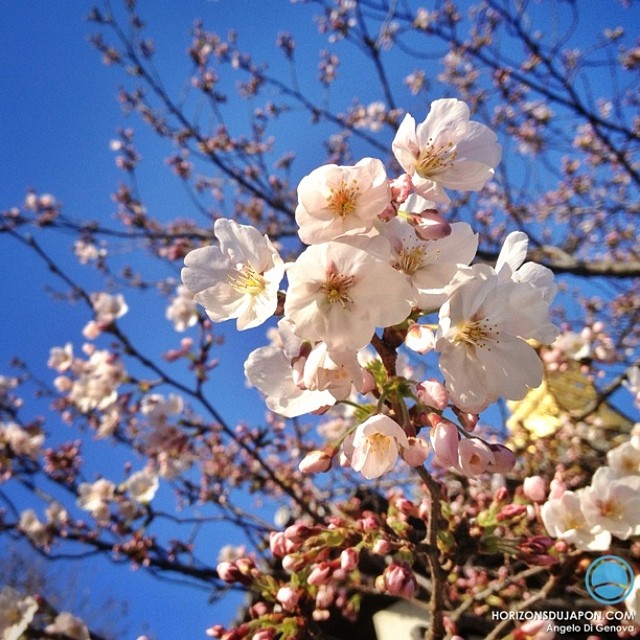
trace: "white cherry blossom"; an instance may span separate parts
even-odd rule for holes
[[[406,115],[397,132],[392,144],[392,148],[398,162],[411,177],[417,193],[426,198],[439,202],[450,202],[445,188],[476,191],[481,189],[492,176],[501,156],[501,149],[494,132],[483,124],[470,120],[469,108],[464,102],[454,99],[441,99],[433,102],[429,113],[424,121],[416,126],[415,119],[410,115]]]
[[[96,315],[96,321],[100,324],[104,326],[111,324],[117,319],[125,315],[128,311],[128,307],[122,294],[111,295],[105,292],[91,294],[91,300],[94,312]]]
[[[393,468],[399,455],[400,449],[405,449],[409,447],[409,441],[404,431],[399,424],[387,416],[379,414],[369,418],[357,427],[352,443],[353,449],[350,459],[350,464],[353,469],[361,473],[365,478],[370,479],[378,478]]]
[[[295,215],[299,228],[298,235],[305,244],[315,244],[331,240],[346,234],[357,232],[364,233],[371,229],[378,215],[385,210],[391,199],[391,192],[383,163],[378,159],[364,158],[354,166],[340,166],[333,164],[321,166],[302,179],[298,187],[298,204]]]
[[[471,267],[461,267],[458,274],[447,290],[448,298],[440,310],[435,349],[441,352],[439,366],[444,375],[452,400],[458,408],[470,413],[478,413],[499,397],[515,400],[523,398],[529,389],[539,386],[542,380],[543,366],[537,353],[525,340],[534,339],[547,344],[555,338],[556,329],[548,320],[549,307],[541,290],[531,284],[502,278],[490,266],[478,264]]]
[[[165,317],[173,323],[174,329],[178,332],[184,332],[188,328],[195,325],[198,319],[198,315],[194,296],[185,285],[181,285],[177,287],[176,294],[169,305],[166,310]]]
[[[598,525],[620,539],[625,540],[632,536],[640,535],[640,476],[629,476],[619,477],[614,470],[608,467],[601,467],[595,472],[590,486],[585,489],[581,496],[581,505],[586,521],[592,526]]]
[[[0,637],[3,640],[18,640],[29,625],[33,619],[38,609],[38,605],[35,599],[30,596],[23,597],[12,587],[7,585],[0,588]]]
[[[195,301],[203,306],[211,320],[219,322],[235,318],[238,330],[245,330],[259,325],[272,316],[276,309],[278,288],[284,274],[284,264],[277,251],[267,236],[262,236],[257,229],[226,219],[218,219],[213,227],[220,246],[210,246],[192,250],[185,258],[185,266],[181,273],[182,281],[195,296]]]
[[[308,247],[288,270],[289,287],[285,304],[285,316],[294,323],[296,335],[305,340],[325,342],[331,350],[341,351],[361,348],[369,343],[376,327],[386,327],[404,321],[411,311],[412,290],[404,276],[382,260],[363,250],[340,242],[330,242]]]
[[[114,497],[115,491],[115,487],[114,483],[105,479],[100,479],[93,483],[81,483],[78,487],[78,498],[77,503],[78,507],[91,513],[96,520],[101,521],[108,520],[109,516],[109,505]]]
[[[452,223],[450,234],[440,239],[424,240],[419,237],[413,227],[399,218],[395,218],[380,227],[381,234],[388,239],[391,249],[391,265],[406,276],[414,291],[411,300],[412,304],[423,310],[429,311],[437,309],[446,299],[445,288],[457,273],[459,264],[468,265],[476,255],[478,243],[478,237],[467,223]]]
[[[140,503],[147,504],[153,499],[159,486],[158,474],[153,470],[148,467],[140,471],[133,473],[124,484],[125,489],[134,500]]]
[[[584,490],[576,492],[566,491],[559,497],[548,500],[541,508],[541,518],[550,536],[563,540],[581,550],[598,551],[606,551],[611,545],[611,533],[597,524],[590,524],[586,521],[582,508],[581,494]]]
[[[69,612],[64,611],[57,614],[53,622],[45,627],[45,632],[52,635],[60,635],[71,640],[90,640],[90,633],[85,623],[79,618],[73,615]]]

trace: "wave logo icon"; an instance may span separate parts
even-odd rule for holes
[[[628,562],[619,556],[607,555],[594,560],[588,567],[585,577],[585,586],[590,596],[596,601],[602,604],[611,605],[624,601],[629,595],[632,589],[634,580],[634,573]]]

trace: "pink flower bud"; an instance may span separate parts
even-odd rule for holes
[[[491,472],[502,474],[507,473],[512,470],[516,462],[515,456],[511,450],[504,446],[499,444],[492,444],[490,447],[494,458],[494,462],[490,469]]]
[[[303,556],[290,554],[285,556],[282,560],[283,569],[289,573],[293,573],[301,569],[305,566],[306,562]]]
[[[315,450],[308,453],[299,464],[299,470],[304,474],[310,474],[320,472],[324,472],[330,469],[332,464],[332,457],[322,450]]]
[[[429,450],[430,448],[428,442],[421,438],[415,437],[409,437],[408,440],[409,446],[402,450],[402,457],[407,464],[414,467],[422,465],[426,460],[429,454]]]
[[[391,546],[388,540],[381,538],[374,543],[372,549],[372,553],[379,555],[384,555],[388,553],[391,547]]]
[[[329,583],[331,579],[333,571],[332,567],[327,563],[320,563],[310,573],[307,580],[308,584],[316,586],[324,585]]]
[[[399,511],[405,515],[409,516],[413,514],[415,510],[415,506],[412,501],[405,498],[400,498],[395,501],[395,506]]]
[[[553,479],[550,484],[550,489],[548,499],[550,500],[559,498],[564,494],[567,489],[566,484],[561,480],[557,479]]]
[[[458,467],[464,475],[472,477],[482,474],[495,464],[495,457],[490,447],[482,441],[477,438],[462,438],[458,444]]]
[[[387,594],[407,598],[411,598],[415,593],[417,587],[417,583],[411,570],[403,566],[395,563],[386,568],[383,574],[385,590]]]
[[[435,456],[435,461],[440,465],[446,468],[457,465],[458,459],[458,452],[459,434],[455,424],[434,414],[430,414],[429,418],[433,427],[431,433],[431,442]]]
[[[270,628],[258,630],[257,632],[252,635],[252,640],[272,640],[275,636],[275,628],[271,627]]]
[[[318,530],[315,528],[302,523],[297,523],[285,528],[284,535],[286,539],[296,543],[302,543],[311,536],[316,534]]]
[[[525,478],[523,484],[523,492],[525,496],[534,502],[544,502],[547,494],[546,480],[538,475]]]
[[[340,557],[340,566],[343,571],[348,572],[355,570],[358,566],[359,558],[359,554],[357,550],[353,548],[347,548],[342,551]]]
[[[456,416],[460,422],[461,426],[467,431],[472,432],[475,428],[479,420],[478,414],[468,413],[462,411],[456,407],[454,407],[454,412]]]
[[[526,505],[512,504],[508,504],[503,507],[500,511],[497,516],[497,520],[500,521],[508,520],[525,514],[527,510]]]
[[[408,348],[418,353],[424,354],[434,349],[435,343],[435,335],[433,331],[426,326],[415,323],[409,327],[405,340],[405,343]]]
[[[231,583],[243,580],[244,578],[238,569],[235,563],[229,562],[222,562],[217,565],[217,571],[220,579],[226,582]]]
[[[416,386],[417,396],[421,403],[428,406],[442,411],[446,408],[449,402],[449,394],[445,386],[436,380],[430,379],[431,380],[426,380]]]
[[[333,604],[336,595],[335,590],[331,585],[321,585],[318,590],[316,597],[316,607],[320,609],[327,609]]]
[[[433,240],[445,238],[451,234],[452,228],[450,224],[434,209],[429,209],[418,215],[412,216],[412,221],[415,226],[416,233],[422,240]]]
[[[286,544],[287,540],[282,532],[271,532],[269,537],[269,541],[270,549],[275,558],[283,558],[289,551]]]
[[[299,600],[299,595],[294,589],[289,586],[284,586],[279,589],[276,595],[276,600],[282,605],[285,610],[290,611],[295,611]]]

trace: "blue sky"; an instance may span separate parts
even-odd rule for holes
[[[0,207],[20,205],[29,186],[52,194],[63,203],[66,214],[78,219],[91,218],[113,223],[114,206],[110,196],[123,176],[114,166],[114,153],[108,148],[119,126],[134,126],[144,159],[141,169],[144,201],[157,217],[190,216],[192,209],[177,183],[168,182],[164,159],[167,149],[158,148],[152,135],[135,119],[125,119],[115,98],[123,74],[102,64],[86,38],[96,30],[83,19],[94,3],[82,1],[15,0],[3,3],[0,19],[0,56],[3,98],[0,102],[0,141],[5,157],[0,184]],[[144,0],[138,5],[158,48],[157,65],[170,92],[180,92],[190,64],[186,55],[193,19],[200,16],[208,27],[222,32],[231,27],[238,29],[241,45],[247,45],[258,59],[272,58],[278,31],[295,31],[304,24],[306,38],[298,40],[297,56],[303,60],[313,55],[309,77],[315,80],[317,50],[326,45],[310,22],[313,11],[307,6],[292,7],[287,0]],[[0,374],[8,373],[8,360],[17,353],[30,362],[36,374],[50,380],[52,375],[45,365],[50,347],[70,342],[81,345],[80,331],[89,318],[86,309],[68,309],[42,293],[46,285],[59,286],[38,258],[15,243],[4,243],[0,256],[1,289],[0,318]],[[159,640],[202,637],[205,626],[228,619],[231,609],[217,610],[206,606],[206,594],[161,584],[125,566],[113,569],[106,563],[93,563],[88,571],[79,566],[75,569],[96,594],[95,603],[110,595],[129,601],[131,638],[147,623]],[[237,405],[243,405],[243,418],[260,420],[264,410],[255,392],[244,388],[241,362],[250,350],[264,341],[262,329],[238,336],[229,326],[229,341],[222,352],[224,364],[211,383],[212,398],[223,401],[222,413],[234,420]],[[149,296],[130,301],[131,313],[122,320],[123,329],[142,341],[149,353],[158,353],[161,347],[179,342],[164,317],[164,306]],[[73,238],[58,236],[48,247],[66,265],[74,264],[68,255]],[[96,468],[110,466],[117,458],[101,444],[89,448]],[[316,161],[313,145],[297,145],[302,170],[312,170]],[[583,39],[589,41],[602,29],[603,12],[596,10]],[[248,120],[248,105],[239,105],[235,126],[241,130]],[[364,102],[380,98],[363,83],[357,83]],[[217,383],[222,379],[236,390],[232,396]],[[406,94],[406,109],[416,107],[416,100]],[[215,562],[216,541],[212,541],[211,563]],[[66,570],[58,565],[53,569],[63,574]]]

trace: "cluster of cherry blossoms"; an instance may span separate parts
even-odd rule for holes
[[[599,468],[593,476],[589,486],[574,491],[568,490],[564,483],[556,483],[546,503],[542,506],[541,515],[547,531],[554,537],[573,545],[578,549],[593,551],[605,551],[611,547],[612,536],[624,541],[640,534],[640,423],[634,429],[630,440],[608,451],[607,456],[608,465]]]
[[[405,174],[390,179],[381,160],[366,157],[352,166],[324,165],[300,180],[295,216],[301,241],[308,245],[294,262],[285,264],[273,242],[254,228],[219,218],[213,227],[219,244],[192,250],[186,257],[181,280],[214,322],[235,319],[239,331],[256,327],[275,315],[282,315],[273,344],[254,350],[244,363],[248,381],[264,393],[268,408],[286,417],[324,411],[333,405],[368,396],[374,403],[364,403],[360,424],[341,437],[341,461],[371,479],[392,469],[399,454],[411,465],[422,465],[429,452],[429,442],[417,434],[421,426],[433,426],[431,438],[438,461],[469,474],[508,467],[504,449],[469,436],[479,413],[499,398],[519,399],[542,381],[543,365],[532,343],[551,344],[558,332],[547,316],[556,290],[551,270],[526,260],[528,237],[520,231],[508,235],[495,266],[473,263],[478,247],[478,237],[467,223],[446,221],[437,209],[451,201],[445,189],[478,190],[492,177],[502,151],[493,131],[471,119],[467,105],[455,99],[435,100],[426,119],[420,125],[408,114],[397,131],[391,147]],[[398,376],[389,354],[403,344],[422,354],[431,351],[438,353],[441,379],[411,380]],[[302,465],[307,471],[328,469],[338,449],[313,453]],[[444,434],[442,412],[453,409],[462,425]],[[367,353],[370,343],[377,350],[384,374]],[[285,293],[280,287],[285,274],[288,286]]]

